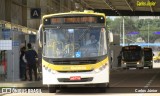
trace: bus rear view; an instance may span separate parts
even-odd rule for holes
[[[122,47],[121,56],[122,54],[122,56],[121,64],[122,68],[125,68],[123,69],[128,68],[126,69],[131,68],[133,67],[139,69],[143,69],[144,66],[143,61],[143,52],[141,47],[139,46],[133,45],[129,45],[131,46],[126,46]]]

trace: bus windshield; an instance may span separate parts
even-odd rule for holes
[[[136,61],[140,59],[141,59],[141,51],[135,50],[131,50],[133,51],[124,51],[122,55],[123,55],[123,59],[129,61]]]
[[[63,28],[56,29],[50,28],[45,28],[44,32],[45,36],[43,54],[45,57],[54,58],[75,58],[92,57],[101,56],[107,54],[107,50],[106,33],[105,28],[99,27],[94,27],[90,28],[73,28],[75,29],[67,28],[63,29]]]
[[[144,59],[147,60],[152,60],[153,55],[152,51],[144,51]]]

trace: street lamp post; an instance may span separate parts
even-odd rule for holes
[[[123,18],[123,46],[125,46],[125,35],[124,22],[124,16]]]
[[[148,23],[148,48],[149,46],[149,21]]]

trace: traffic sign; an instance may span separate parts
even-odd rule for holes
[[[31,13],[31,19],[37,19],[41,18],[41,9],[39,8],[31,8],[30,15]]]
[[[13,41],[12,44],[12,46],[19,46],[20,44],[20,42],[18,41]]]
[[[75,54],[77,58],[81,57],[81,52],[76,52]]]
[[[0,40],[0,50],[12,50],[12,40]]]
[[[2,32],[3,39],[6,39],[4,40],[9,39],[11,38],[11,33],[10,29],[3,29]]]

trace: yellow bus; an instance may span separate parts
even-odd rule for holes
[[[158,55],[153,57],[153,59],[155,63],[159,63],[160,61],[160,53],[159,51]]]
[[[42,76],[43,84],[48,85],[49,92],[56,92],[57,89],[64,86],[78,86],[78,87],[82,85],[85,86],[89,86],[89,85],[97,87],[102,91],[105,91],[109,83],[109,59],[108,57],[109,51],[108,47],[109,41],[112,41],[113,37],[111,40],[108,40],[108,34],[106,31],[106,18],[105,14],[101,13],[96,13],[92,11],[86,11],[82,12],[78,12],[74,11],[70,12],[53,14],[43,16],[42,21],[42,23],[39,28],[38,35],[39,43],[42,48]]]

